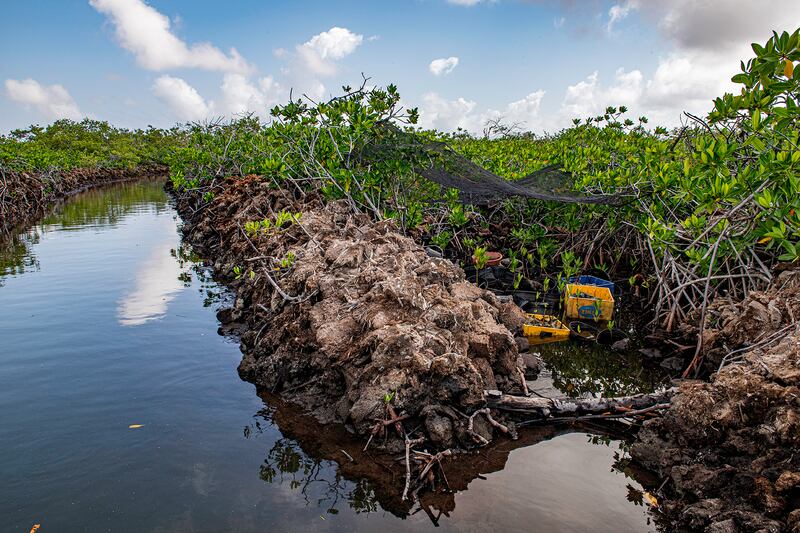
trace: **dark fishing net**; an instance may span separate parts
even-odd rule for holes
[[[421,176],[446,188],[458,189],[462,202],[478,205],[482,205],[509,197],[522,197],[564,203],[573,203],[618,205],[626,202],[629,196],[621,193],[611,194],[588,194],[574,190],[572,176],[555,165],[551,165],[533,172],[518,180],[508,180],[485,169],[458,153],[442,142],[422,140],[415,134],[404,132],[396,128],[391,128],[391,133],[384,141],[393,143],[393,149],[400,148],[416,161],[416,170]],[[385,147],[373,146],[371,152],[373,156],[385,151]]]
[[[520,197],[565,203],[599,204],[616,205],[625,202],[625,194],[585,194],[574,190],[572,175],[560,169],[558,165],[551,165],[535,171],[516,181],[508,180],[485,169],[441,143],[436,149],[428,145],[427,150],[435,149],[438,156],[431,159],[429,166],[418,169],[418,173],[424,177],[445,187],[459,189],[462,201],[478,205],[509,197]]]

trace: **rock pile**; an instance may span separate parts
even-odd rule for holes
[[[365,215],[357,215],[343,202],[324,203],[312,196],[296,198],[285,191],[273,189],[254,177],[227,181],[211,203],[195,212],[190,197],[179,201],[179,210],[186,220],[185,233],[192,245],[214,263],[215,272],[227,277],[237,294],[236,306],[220,315],[222,319],[245,321],[241,339],[244,356],[239,368],[241,377],[304,407],[320,421],[343,423],[362,436],[372,434],[377,422],[387,419],[387,406],[410,428],[417,428],[435,448],[468,447],[492,438],[493,426],[483,417],[476,417],[470,430],[466,415],[485,404],[484,389],[521,392],[525,366],[510,328],[519,327],[521,313],[516,306],[499,304],[495,296],[467,281],[461,268],[446,260],[429,256],[413,240],[398,233],[391,222],[375,222]],[[403,448],[401,432],[392,430],[374,442],[391,450]],[[293,217],[276,229],[276,221]]]

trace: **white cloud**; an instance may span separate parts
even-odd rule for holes
[[[32,79],[16,80],[8,78],[5,82],[6,93],[11,100],[33,108],[49,119],[69,119],[80,120],[84,115],[68,91],[61,85],[57,84],[45,86]]]
[[[428,93],[423,96],[423,103],[420,114],[420,125],[425,128],[434,128],[446,131],[450,131],[461,128],[474,132],[480,129],[479,119],[473,113],[478,103],[460,97],[454,100],[448,100],[435,93]]]
[[[208,102],[200,95],[196,89],[180,78],[165,75],[158,78],[153,85],[153,93],[170,108],[176,119],[183,121],[198,121],[211,117],[214,107],[213,102]]]
[[[800,3],[795,0],[763,0],[756,2],[749,0],[718,0],[714,1],[672,0],[668,2],[643,2],[639,7],[644,15],[657,24],[664,35],[675,42],[679,48],[695,50],[714,50],[721,53],[732,46],[748,48],[751,41],[765,42],[770,36],[772,30],[794,30],[800,17]]]
[[[737,87],[729,80],[739,69],[739,61],[752,57],[750,42],[766,42],[773,29],[781,30],[787,27],[787,21],[800,20],[800,2],[792,0],[765,0],[761,2],[746,0],[673,0],[661,2],[643,2],[639,0],[618,0],[608,12],[605,29],[611,32],[625,31],[618,23],[637,12],[640,23],[656,28],[668,44],[664,53],[648,69],[646,65],[620,67],[611,75],[596,71],[568,86],[564,91],[560,106],[555,106],[553,111],[543,114],[540,108],[542,97],[536,92],[499,110],[482,108],[476,101],[464,98],[446,99],[435,93],[426,94],[422,100],[420,121],[423,126],[450,130],[461,127],[478,134],[486,120],[502,116],[505,122],[525,122],[526,128],[535,131],[559,129],[568,126],[572,118],[584,118],[601,114],[607,106],[628,106],[630,118],[646,115],[653,125],[676,126],[681,123],[683,110],[702,116],[711,109],[714,98]],[[479,3],[465,0],[464,5]],[[556,19],[554,26],[562,24]]]
[[[586,118],[602,114],[606,107],[623,105],[629,108],[629,118],[635,119],[642,115],[647,116],[653,125],[672,127],[680,124],[683,110],[702,116],[710,110],[712,99],[731,87],[730,76],[735,72],[730,64],[719,64],[716,56],[694,52],[683,51],[670,54],[660,60],[653,75],[647,80],[639,69],[628,71],[619,67],[610,82],[605,82],[599,72],[595,71],[584,79],[566,88],[561,106],[551,121],[565,127],[572,118]]]
[[[333,27],[327,31],[322,32],[314,36],[306,42],[296,48],[299,56],[308,70],[315,74],[325,76],[333,75],[336,71],[335,61],[339,60],[353,53],[362,43],[364,39],[363,35],[357,34],[346,28]]]
[[[712,109],[712,99],[736,88],[729,78],[739,71],[739,61],[752,57],[751,42],[765,42],[773,31],[787,28],[787,22],[800,20],[800,3],[795,0],[765,0],[761,2],[746,0],[673,0],[657,2],[644,2],[632,0],[616,5],[620,9],[609,13],[608,29],[637,9],[645,20],[656,26],[664,37],[673,44],[673,49],[659,58],[655,71],[649,79],[640,81],[636,91],[615,95],[612,88],[605,89],[598,85],[594,96],[598,101],[604,97],[615,96],[628,101],[608,101],[606,105],[624,104],[647,116],[655,125],[678,126],[683,110],[702,116]],[[794,29],[791,22],[788,29]]]
[[[629,15],[631,11],[638,8],[638,1],[634,0],[629,0],[621,4],[615,4],[611,6],[608,13],[609,19],[605,29],[609,32],[612,32],[615,24],[624,19]]]
[[[454,56],[450,56],[452,57],[435,59],[429,64],[429,71],[436,76],[445,75],[451,73],[459,63],[459,58]]]
[[[539,114],[542,100],[545,94],[545,90],[538,90],[527,95],[525,98],[509,103],[503,113],[498,114],[498,118],[508,119],[512,122],[520,122],[525,128],[530,129],[537,127],[537,122],[539,118]]]
[[[423,96],[423,104],[420,110],[420,125],[424,128],[434,128],[444,131],[452,131],[461,128],[475,134],[480,133],[488,120],[499,119],[508,124],[518,123],[525,129],[540,129],[538,125],[541,102],[545,94],[544,90],[538,90],[521,99],[507,104],[502,110],[490,109],[481,112],[477,111],[477,102],[460,97],[454,100],[448,100],[435,93],[428,93]]]
[[[283,102],[286,96],[283,87],[271,76],[254,79],[235,73],[226,73],[220,87],[221,98],[218,102],[207,100],[193,87],[183,79],[166,75],[160,76],[155,82],[152,88],[154,95],[168,107],[177,121],[198,121],[217,116],[232,117],[249,113],[253,113],[262,118],[268,117],[270,109],[275,105]]]
[[[638,104],[642,95],[643,87],[643,74],[638,70],[627,72],[621,68],[616,71],[614,83],[607,87],[600,84],[599,73],[595,71],[585,79],[567,88],[561,110],[563,119],[582,118],[602,114],[606,107],[624,105],[629,107]]]
[[[420,107],[420,122],[422,126],[450,130],[460,127],[479,134],[486,120],[501,117],[505,123],[524,122],[526,128],[534,131],[555,130],[568,126],[572,118],[585,118],[602,114],[606,107],[623,105],[629,108],[628,116],[634,120],[641,115],[648,116],[651,125],[678,126],[684,118],[681,113],[685,111],[702,116],[712,109],[713,99],[727,91],[738,90],[729,78],[739,71],[739,61],[752,57],[750,42],[766,42],[772,30],[793,29],[792,21],[800,20],[800,3],[795,0],[765,0],[761,2],[746,0],[672,0],[661,2],[643,2],[639,0],[617,0],[603,19],[608,32],[625,31],[619,22],[638,13],[637,22],[656,29],[667,44],[662,55],[650,65],[627,65],[610,74],[598,71],[588,72],[585,78],[576,80],[564,90],[560,105],[551,106],[552,111],[542,112],[541,105],[544,92],[537,91],[500,109],[484,109],[475,100],[463,98],[447,99],[435,93],[428,93],[422,99]],[[562,26],[561,19],[555,19],[554,26]],[[465,0],[464,5],[479,3]]]
[[[491,2],[496,0],[447,0],[447,3],[454,5],[465,6],[470,7],[468,6],[473,6],[483,2]]]
[[[265,93],[279,93],[285,95],[291,87],[295,96],[303,95],[313,100],[318,101],[326,98],[327,90],[321,79],[336,75],[339,67],[339,61],[354,53],[364,42],[374,40],[363,36],[343,27],[334,27],[315,35],[305,42],[294,47],[294,52],[281,48],[273,50],[273,56],[286,62],[284,67],[280,69],[283,76],[280,90],[276,89],[271,89]]]
[[[275,105],[283,101],[283,88],[270,76],[264,77],[255,82],[240,74],[225,74],[221,88],[223,111],[228,114],[235,115],[253,112],[262,117],[266,117],[270,109]]]
[[[239,54],[235,48],[231,48],[228,55],[209,43],[199,43],[188,45],[171,32],[169,18],[141,0],[89,0],[91,6],[108,17],[115,27],[116,37],[120,45],[134,55],[138,64],[144,68],[157,71],[179,68],[193,68],[216,71],[245,73],[253,69]]]
[[[749,59],[753,54],[749,43],[756,42],[763,43],[770,37],[773,30],[794,29],[800,17],[800,3],[795,0],[763,0],[759,2],[744,0],[726,0],[699,2],[688,0],[673,0],[665,4],[644,2],[638,7],[644,17],[657,25],[662,34],[676,46],[674,50],[660,58],[655,73],[648,81],[643,106],[652,115],[667,114],[674,124],[682,110],[702,115],[712,108],[711,100],[725,92],[736,91],[736,86],[729,79],[739,71],[740,61]]]
[[[729,79],[736,72],[739,56],[731,57],[729,61],[721,60],[720,56],[694,51],[673,53],[661,59],[653,76],[647,83],[647,103],[657,108],[667,108],[679,104],[695,112],[698,104],[710,106],[710,100],[733,87]]]

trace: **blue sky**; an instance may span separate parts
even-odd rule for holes
[[[707,112],[712,97],[731,89],[730,76],[738,70],[738,60],[749,57],[749,42],[767,40],[771,31],[800,27],[800,3],[795,0],[609,0],[425,0],[356,2],[287,1],[109,0],[41,0],[6,4],[0,26],[0,132],[65,117],[92,116],[124,127],[167,126],[180,122],[251,111],[266,116],[267,108],[288,98],[289,90],[318,99],[335,95],[343,83],[356,84],[362,71],[376,84],[397,83],[406,105],[420,107],[422,125],[450,130],[460,126],[478,133],[487,119],[501,118],[534,131],[553,131],[568,125],[572,117],[594,115],[608,105],[628,105],[633,115],[647,114],[655,124],[679,125],[682,111]]]

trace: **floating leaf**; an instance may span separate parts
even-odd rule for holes
[[[30,533],[35,533],[41,526],[40,524],[36,524],[34,525],[33,525],[30,531]]]
[[[129,424],[129,429],[136,429],[140,428],[144,426],[144,424],[131,424],[130,426]]]
[[[643,497],[645,501],[653,507],[658,507],[659,503],[656,497],[650,493],[646,491],[644,492],[643,493]]]

